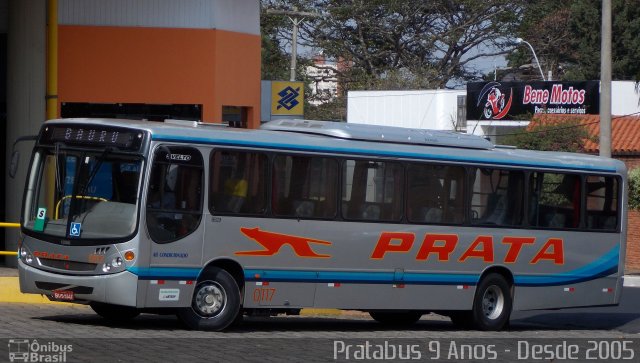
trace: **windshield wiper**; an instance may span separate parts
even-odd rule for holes
[[[60,147],[60,143],[55,143],[55,167],[56,187],[56,191],[60,196],[63,192],[63,190],[62,179],[60,173],[60,165],[59,167],[60,159],[59,155]]]
[[[101,155],[100,155],[96,164],[92,170],[91,171],[86,181],[87,182],[83,184],[81,191],[80,189],[80,192],[76,195],[83,196],[86,191],[101,167],[103,163],[104,159],[112,150],[112,148],[105,148]]]

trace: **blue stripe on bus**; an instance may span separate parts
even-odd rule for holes
[[[139,280],[168,280],[191,279],[197,279],[202,269],[203,268],[186,268],[164,267],[134,267],[136,266],[127,268],[128,271],[138,276]]]
[[[325,282],[344,283],[389,284],[397,283],[423,285],[477,285],[481,274],[470,274],[405,272],[401,280],[396,279],[393,271],[386,272],[378,271],[320,271],[296,270],[246,269],[244,273],[246,281],[297,282],[305,282],[320,283]],[[535,275],[514,275],[515,286],[549,286],[575,284],[615,274],[618,270],[619,254],[619,246],[616,246],[606,254],[589,265],[570,271],[555,274]],[[152,267],[147,268],[131,267],[127,270],[137,275],[142,280],[163,279],[167,280],[190,279],[197,279],[202,269],[196,268]]]
[[[514,276],[515,284],[519,286],[542,286],[563,285],[582,282],[596,279],[601,277],[608,276],[617,272],[619,260],[619,246],[615,246],[613,249],[597,260],[590,264],[574,270],[557,274],[551,274],[536,276]]]
[[[501,160],[481,158],[471,156],[462,158],[444,155],[404,152],[387,152],[379,150],[356,149],[305,145],[299,145],[280,143],[254,142],[235,140],[209,138],[187,137],[169,135],[156,134],[151,137],[154,141],[174,142],[185,142],[203,144],[211,144],[240,147],[256,147],[277,150],[309,151],[316,152],[325,152],[338,154],[380,156],[385,157],[403,157],[428,160],[438,160],[460,162],[475,162],[509,166],[542,167],[570,170],[594,171],[603,172],[617,172],[612,168],[608,168],[584,165],[570,165],[555,163],[514,162],[507,160]]]

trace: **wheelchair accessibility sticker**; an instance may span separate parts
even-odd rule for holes
[[[81,229],[81,223],[76,222],[72,222],[70,228],[69,235],[72,237],[80,237]]]

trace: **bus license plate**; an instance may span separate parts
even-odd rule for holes
[[[53,291],[53,296],[55,300],[63,300],[70,301],[74,300],[74,293],[73,291],[65,290],[60,290],[56,291]]]

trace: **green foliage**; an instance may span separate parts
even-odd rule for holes
[[[569,64],[566,76],[570,79],[600,79],[601,13],[601,0],[574,0],[571,4],[571,28],[573,36],[572,42],[575,48],[575,59]],[[612,79],[625,80],[640,79],[640,62],[636,61],[640,58],[640,13],[640,7],[637,1],[619,0],[612,0]]]
[[[636,210],[640,210],[640,168],[635,168],[630,171],[628,176],[629,190],[629,200],[628,202],[629,208]]]
[[[563,66],[575,57],[575,49],[572,41],[573,35],[570,26],[572,15],[570,8],[571,1],[542,0],[528,2],[523,13],[522,21],[518,27],[515,37],[519,37],[529,42],[535,50],[545,75],[551,70],[556,80],[562,76]],[[535,62],[532,52],[526,44],[517,45],[507,56],[509,67],[518,67],[525,64],[531,64]],[[539,79],[537,68],[533,79]]]
[[[342,121],[346,121],[346,101],[345,97],[337,97],[329,102],[321,104],[317,106],[311,105],[305,105],[305,119],[316,120]]]
[[[261,80],[289,80],[290,56],[283,50],[284,46],[283,41],[279,36],[280,29],[286,27],[288,19],[276,16],[270,16],[263,12],[261,13],[261,41],[262,45],[261,54]]]
[[[589,134],[585,127],[580,124],[577,120],[572,119],[551,124],[543,124],[539,123],[535,124],[535,119],[530,122],[535,125],[529,127],[527,131],[524,131],[505,136],[500,141],[501,144],[512,145],[524,149],[550,151],[583,152],[585,149],[585,142],[594,138]]]

